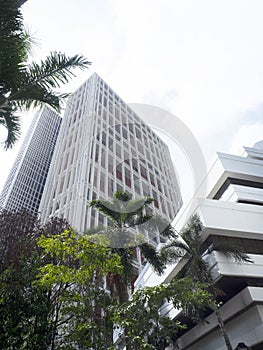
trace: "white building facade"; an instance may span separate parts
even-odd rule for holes
[[[203,224],[202,243],[208,245],[217,240],[241,246],[254,262],[240,264],[216,252],[211,253],[207,259],[215,283],[225,292],[224,303],[220,309],[233,349],[240,343],[244,343],[252,350],[263,350],[263,142],[259,142],[252,148],[245,147],[244,156],[236,156],[222,153],[218,153],[218,157],[208,175],[208,193],[207,198],[197,198],[194,212],[198,213]],[[178,348],[182,350],[225,350],[226,348],[214,312],[207,317],[207,323],[201,323],[187,331],[178,340]],[[175,266],[169,267],[165,276],[157,278],[149,267],[146,267],[136,282],[137,286],[152,285],[162,282],[169,282],[180,271],[180,263]],[[178,312],[168,304],[163,306],[162,313],[174,317],[178,317]],[[178,231],[182,228],[183,224],[178,220],[175,225]]]
[[[44,107],[40,111],[36,113],[33,119],[24,141],[20,149],[3,189],[0,198],[0,207],[10,210],[17,210],[26,209],[34,213],[38,212],[40,202],[54,150],[61,123],[61,117],[55,112],[48,107]]]
[[[148,196],[155,199],[153,210],[172,221],[181,206],[182,201],[178,183],[167,145],[142,120],[95,72],[70,98],[63,120],[41,205],[42,220],[45,221],[53,215],[66,218],[77,231],[82,232],[91,227],[101,225],[107,225],[107,219],[87,204],[93,199],[111,199],[115,191],[120,190],[127,191],[135,198]],[[154,237],[157,244],[158,237]]]

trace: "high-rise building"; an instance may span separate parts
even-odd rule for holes
[[[97,225],[107,225],[107,219],[100,213],[88,206],[89,202],[93,199],[110,199],[116,190],[124,190],[129,192],[134,198],[138,197],[149,196],[155,199],[153,210],[172,221],[181,206],[182,201],[178,183],[167,145],[157,135],[95,72],[79,89],[71,95],[66,109],[44,192],[40,207],[43,221],[54,215],[66,218],[72,226],[80,232]],[[148,237],[150,239],[158,241],[159,237]]]
[[[15,210],[26,209],[34,213],[38,211],[39,206],[51,160],[55,146],[61,122],[61,117],[48,107],[45,107],[36,113],[23,143],[4,186],[0,198],[0,207],[10,210]]]

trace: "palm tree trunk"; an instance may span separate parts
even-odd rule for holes
[[[125,280],[124,282],[119,274],[116,274],[114,278],[115,279],[115,283],[117,292],[119,299],[119,303],[121,304],[129,301],[128,287],[126,282],[125,284]]]
[[[217,308],[215,311],[217,318],[221,333],[224,339],[226,346],[227,350],[233,350],[233,348],[230,341],[229,337],[226,330],[225,325],[220,312]]]
[[[119,299],[119,303],[121,304],[129,301],[128,287],[127,283],[124,282],[126,281],[123,281],[120,275],[115,275],[115,283]],[[129,343],[129,331],[128,327],[125,327],[124,329],[124,333],[126,346],[126,350],[132,350],[132,349]]]

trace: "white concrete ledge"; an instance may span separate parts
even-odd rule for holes
[[[256,205],[258,202],[259,206],[263,201],[263,188],[257,188],[239,185],[234,185],[230,184],[224,193],[219,200],[233,202],[242,202],[244,201],[252,203]]]
[[[215,251],[208,256],[206,260],[212,269],[211,272],[213,279],[219,279],[220,277],[227,276],[247,278],[262,278],[263,264],[263,255],[249,254],[249,256],[253,261],[253,263],[244,262],[242,263],[238,263],[233,259],[227,257],[223,254]]]
[[[208,236],[210,234],[224,235],[243,238],[258,239],[263,240],[263,206],[239,203],[218,201],[219,200],[203,199],[199,199],[198,202],[197,212],[200,216],[202,222],[205,228],[204,230],[202,239],[205,240]]]
[[[207,180],[208,182],[208,198],[214,198],[217,193],[228,178],[235,178],[240,180],[256,182],[263,183],[263,164],[262,160],[252,158],[248,158],[221,153],[217,153],[218,158],[213,165],[208,174]]]
[[[244,147],[245,152],[244,155],[245,156],[256,159],[260,159],[263,160],[263,149],[253,147],[253,148],[248,147]]]
[[[221,315],[225,323],[226,329],[233,345],[237,344],[240,341],[245,341],[249,346],[263,341],[263,331],[260,335],[258,332],[259,328],[262,329],[262,321],[263,311],[262,307],[263,299],[263,288],[257,287],[247,287],[226,303],[220,308]],[[209,323],[200,323],[181,337],[179,340],[180,349],[195,350],[221,350],[225,349],[222,336],[219,331],[215,312],[205,319]],[[257,335],[252,342],[251,335],[253,332],[254,336],[257,331]],[[240,328],[242,324],[242,333],[240,333]]]

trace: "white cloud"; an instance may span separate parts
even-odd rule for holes
[[[230,149],[230,153],[238,155],[240,155],[244,152],[243,146],[252,147],[253,147],[255,143],[263,140],[263,123],[259,123],[242,125],[237,131],[234,135],[233,138],[232,144]]]

